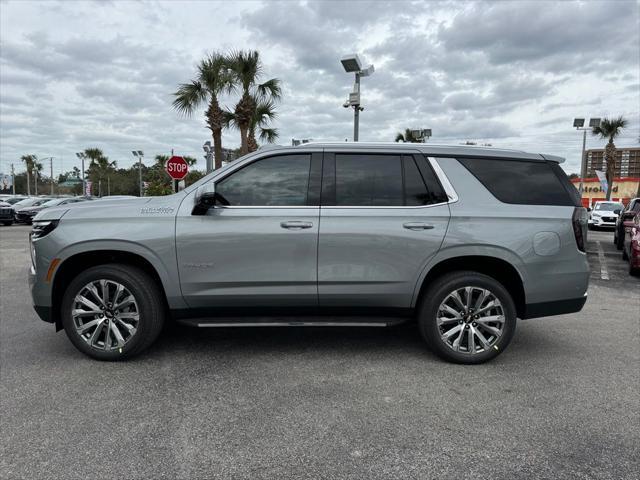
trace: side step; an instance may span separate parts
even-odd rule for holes
[[[367,318],[360,321],[353,318],[355,317],[309,317],[302,320],[298,317],[294,318],[282,317],[226,317],[222,318],[201,318],[181,319],[177,320],[179,323],[193,327],[206,328],[265,327],[386,327],[400,324],[406,322],[408,318],[401,317]]]

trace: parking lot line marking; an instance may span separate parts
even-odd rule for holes
[[[609,280],[609,276],[606,261],[605,255],[601,245],[600,241],[596,241],[600,266],[601,274],[601,278],[604,280]]]

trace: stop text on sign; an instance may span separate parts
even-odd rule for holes
[[[176,156],[172,156],[167,162],[165,166],[165,170],[169,176],[176,180],[181,180],[187,175],[189,168],[187,163],[183,157]]]

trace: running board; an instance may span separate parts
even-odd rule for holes
[[[265,327],[386,327],[400,324],[406,322],[408,318],[393,318],[367,319],[367,321],[354,321],[353,316],[343,321],[339,318],[333,318],[330,320],[290,320],[278,318],[279,319],[253,319],[232,317],[230,318],[219,318],[215,319],[205,318],[183,319],[178,320],[179,323],[194,327],[205,328]]]

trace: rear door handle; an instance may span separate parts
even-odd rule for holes
[[[312,222],[298,221],[284,221],[286,222],[281,222],[280,225],[282,228],[294,230],[301,229],[306,229],[314,227]]]
[[[410,222],[402,224],[404,228],[416,231],[420,230],[424,230],[433,229],[434,225],[418,222]]]

